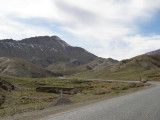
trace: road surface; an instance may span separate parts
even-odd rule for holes
[[[57,115],[55,115],[49,118],[43,119],[46,120],[160,120],[160,83],[154,83],[158,86],[153,87],[149,89],[144,90],[130,94],[118,97],[101,102],[91,105],[72,111],[64,113],[61,113]]]

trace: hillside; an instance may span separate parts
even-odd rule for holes
[[[146,53],[145,55],[160,55],[160,49],[156,50]]]
[[[0,40],[0,57],[15,57],[23,59],[38,65],[42,67],[48,67],[48,66],[58,62],[68,62],[76,59],[79,63],[77,64],[85,64],[90,62],[97,58],[98,57],[90,53],[82,48],[78,47],[75,47],[71,46],[64,41],[59,38],[60,37],[54,36],[50,36],[52,37],[46,36],[37,36],[39,37],[35,37],[27,38],[22,40],[18,40],[18,41],[10,39]]]
[[[116,64],[114,64],[104,68],[83,73],[74,75],[73,77],[90,78],[99,78],[114,79],[131,80],[139,80],[140,75],[141,76],[146,79],[153,80],[153,79],[155,80],[159,78],[160,78],[160,73],[159,75],[160,69],[160,55],[141,55],[143,56],[138,56],[127,60],[123,60],[120,62]],[[155,78],[156,77],[158,78]]]
[[[7,76],[25,77],[46,77],[57,76],[58,74],[53,73],[50,71],[37,66],[29,62],[25,61],[21,59],[15,58],[11,58],[1,57],[0,60],[0,75]]]
[[[50,70],[54,72],[59,72],[65,75],[69,75],[73,74],[87,71],[92,70],[98,69],[108,66],[112,64],[118,63],[118,61],[110,58],[106,59],[98,57],[98,58],[94,60],[89,63],[83,65],[79,65],[77,60],[73,60],[68,62],[59,62],[55,64],[53,64],[46,68],[49,70]]]
[[[54,72],[58,72],[67,75],[69,75],[94,69],[110,65],[111,64],[115,63],[118,61],[111,59],[112,58],[106,59],[100,58],[82,48],[78,47],[75,47],[71,46],[57,36],[39,36],[37,37],[33,37],[20,40],[16,41],[17,40],[10,39],[0,40],[0,57],[17,58],[19,58],[32,63],[40,67],[45,68]],[[22,76],[24,75],[24,71],[23,70],[23,75],[19,75],[17,76]],[[12,70],[13,72],[13,68],[12,66]]]

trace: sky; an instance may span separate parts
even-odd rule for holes
[[[81,47],[94,54],[100,57],[109,58],[113,58],[119,60],[126,59],[158,49],[160,49],[160,0],[0,0],[0,39],[11,39],[19,40],[30,37],[47,35],[51,36],[56,35],[69,44],[73,46],[77,46]]]

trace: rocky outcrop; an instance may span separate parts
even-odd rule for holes
[[[1,109],[3,109],[1,106],[5,101],[5,99],[8,91],[9,92],[10,92],[15,89],[15,86],[10,83],[3,80],[2,81],[0,77],[0,110]]]
[[[38,92],[43,92],[54,93],[58,93],[59,95],[61,89],[62,91],[63,89],[63,94],[71,94],[69,95],[73,94],[82,93],[83,90],[89,89],[93,88],[91,86],[87,86],[85,87],[79,87],[71,88],[57,87],[37,87],[36,90]]]
[[[3,80],[0,80],[0,88],[1,88],[6,91],[9,91],[10,93],[10,91],[15,89],[15,86]]]
[[[74,88],[69,88],[55,87],[37,87],[36,90],[38,92],[42,92],[55,93],[60,93],[60,90],[63,90],[63,93],[66,94],[70,94],[73,89]]]

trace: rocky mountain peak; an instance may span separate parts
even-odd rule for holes
[[[2,39],[4,40],[0,40],[0,42],[16,42],[12,39]]]
[[[24,38],[26,39],[18,40],[18,41],[10,39],[0,41],[0,57],[17,57],[31,62],[38,65],[45,67],[49,66],[51,64],[55,63],[59,61],[68,61],[72,59],[76,59],[80,61],[81,64],[84,64],[89,62],[95,59],[96,57],[96,56],[88,52],[82,48],[75,47],[71,46],[57,36],[35,36],[37,37]]]
[[[66,43],[66,42],[62,40],[57,36],[50,36],[52,37],[48,36],[37,36],[35,37],[27,38],[17,42],[19,42],[19,43],[34,44],[44,45],[52,47],[53,46],[58,46],[64,48],[67,46],[71,46],[70,45]]]

